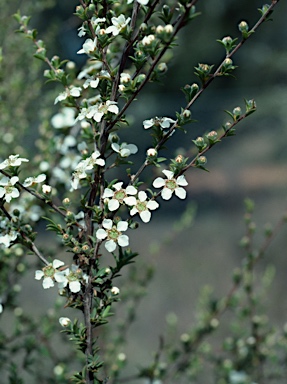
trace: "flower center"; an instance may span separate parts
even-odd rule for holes
[[[118,239],[117,238],[122,234],[114,227],[106,232],[108,232],[108,237],[109,239],[114,241]]]
[[[108,107],[104,104],[102,104],[98,107],[98,111],[101,113],[106,114],[108,111]]]
[[[166,181],[166,187],[172,190],[172,191],[176,189],[177,188],[177,184],[175,180],[174,179],[170,179]]]
[[[139,212],[145,211],[146,209],[146,203],[144,202],[138,202],[137,206],[136,204],[136,208],[137,208]]]
[[[114,198],[120,202],[123,202],[123,199],[126,197],[125,192],[124,190],[118,190],[120,191],[116,191],[114,194]]]
[[[68,276],[67,277],[69,282],[76,281],[78,280],[78,277],[76,273],[74,272],[70,272]]]
[[[48,277],[53,277],[56,271],[55,270],[52,265],[47,265],[49,266],[46,266],[43,270],[45,276]]]
[[[13,191],[14,187],[10,185],[6,186],[5,185],[6,194],[11,194]]]

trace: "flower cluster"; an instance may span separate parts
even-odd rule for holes
[[[11,178],[4,176],[0,181],[0,198],[4,198],[6,202],[10,203],[11,199],[19,197],[20,193],[18,189],[14,186],[19,180],[20,179],[16,176],[11,177]]]
[[[110,112],[114,114],[118,114],[119,110],[118,106],[115,104],[118,104],[114,101],[107,100],[106,102],[99,102],[87,108],[82,108],[81,112],[79,114],[76,119],[76,121],[86,119],[84,118],[96,120],[96,122],[100,122],[102,120],[103,116]]]
[[[5,160],[1,163],[0,164],[0,170],[2,170],[8,167],[17,167],[21,165],[23,161],[24,162],[28,162],[29,160],[25,158],[21,158],[20,159],[19,154],[15,155],[11,155]]]
[[[82,270],[75,265],[73,265],[69,268],[63,270],[59,270],[59,268],[64,266],[64,262],[57,259],[55,259],[52,263],[46,266],[41,270],[37,270],[35,273],[35,279],[39,280],[43,279],[42,285],[44,289],[47,289],[54,286],[54,283],[57,282],[58,284],[58,288],[61,290],[68,286],[71,292],[76,293],[81,290],[81,282],[87,282],[88,276],[84,274]]]
[[[87,173],[86,172],[93,169],[95,165],[104,166],[105,164],[105,160],[101,158],[100,157],[100,152],[96,150],[96,151],[93,152],[91,156],[83,160],[77,165],[75,170],[72,176],[72,180],[71,183],[72,189],[78,189],[79,185],[81,179],[85,179],[87,177]]]

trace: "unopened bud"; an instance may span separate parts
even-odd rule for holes
[[[164,28],[166,33],[171,34],[172,33],[174,29],[172,25],[170,24],[166,25]]]
[[[160,25],[156,27],[156,33],[158,34],[162,34],[164,31],[164,27],[161,25]]]
[[[146,153],[147,155],[148,156],[153,157],[157,156],[157,150],[154,148],[149,148]]]
[[[238,26],[238,27],[241,33],[242,32],[248,32],[249,28],[248,24],[246,23],[248,22],[242,21],[241,21],[239,25]]]
[[[241,115],[241,111],[242,112],[240,107],[237,107],[233,109],[233,114],[237,116]]]
[[[191,114],[190,110],[185,109],[182,113],[182,116],[187,119],[190,118]]]
[[[175,159],[176,162],[178,163],[182,163],[183,161],[183,156],[182,155],[178,155]]]

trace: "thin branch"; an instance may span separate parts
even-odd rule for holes
[[[225,62],[226,58],[231,58],[242,46],[253,34],[252,32],[247,38],[242,40],[224,59],[217,68],[215,72],[211,75],[209,79],[195,95],[192,99],[186,106],[184,109],[188,110],[201,95],[205,90],[213,81],[217,77],[219,76],[222,68]],[[273,11],[274,7],[278,4],[279,0],[273,0],[272,3],[267,11],[256,23],[250,31],[255,32],[259,27],[270,15]],[[158,152],[168,139],[169,139],[173,132],[177,129],[178,125],[178,120],[176,120],[156,146],[155,148]],[[146,164],[146,159],[145,162],[141,165],[139,169],[136,173],[136,177],[138,177],[148,164]],[[127,102],[127,103],[123,108],[124,112],[130,104],[133,100]],[[142,85],[144,85],[147,80],[146,78]],[[209,148],[204,151],[201,154],[205,153]],[[239,119],[238,122],[241,120],[243,119]],[[140,86],[140,91],[142,88]],[[180,172],[183,173],[184,171]],[[135,178],[132,179],[135,180]]]

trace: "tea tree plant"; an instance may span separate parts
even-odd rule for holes
[[[31,160],[18,153],[11,154],[0,163],[1,235],[3,274],[8,277],[11,285],[24,264],[25,250],[37,257],[42,264],[35,272],[35,278],[44,289],[57,287],[66,307],[74,308],[75,317],[61,316],[59,321],[68,340],[74,344],[79,354],[70,353],[60,361],[72,365],[70,361],[77,361],[78,371],[72,375],[72,381],[78,383],[118,383],[129,380],[119,376],[125,364],[125,355],[119,354],[113,365],[101,344],[101,333],[96,332],[98,328],[103,330],[121,297],[121,287],[117,286],[116,279],[127,265],[135,262],[138,253],[129,247],[129,239],[133,231],[150,222],[163,200],[186,199],[188,183],[185,172],[194,168],[206,170],[207,152],[226,138],[234,135],[238,124],[257,109],[255,100],[245,100],[243,109],[236,107],[231,111],[227,111],[228,119],[218,131],[214,128],[201,137],[194,137],[194,155],[189,157],[180,154],[169,160],[164,157],[165,150],[176,136],[183,135],[194,122],[191,111],[194,104],[211,84],[222,77],[235,76],[234,56],[271,15],[278,2],[274,0],[260,8],[259,19],[252,28],[243,20],[238,25],[238,37],[227,36],[218,41],[223,48],[224,58],[219,64],[200,63],[193,69],[198,82],[181,86],[187,102],[179,110],[168,116],[147,116],[143,122],[131,123],[127,115],[129,108],[149,83],[162,80],[168,69],[169,52],[176,46],[178,33],[200,15],[196,7],[197,1],[165,2],[145,0],[107,1],[81,0],[74,14],[82,21],[77,34],[84,40],[77,54],[87,59],[82,68],[77,68],[75,62],[64,60],[58,56],[49,57],[44,41],[38,38],[38,32],[29,26],[30,18],[18,12],[14,15],[20,25],[19,32],[32,41],[35,47],[34,56],[46,64],[44,75],[48,82],[59,82],[63,89],[55,98],[55,104],[60,105],[58,113],[53,116],[50,123],[43,121],[37,143],[39,153]],[[191,379],[195,375],[202,350],[196,351],[202,339],[217,327],[219,315],[229,306],[239,285],[248,292],[248,311],[254,301],[252,289],[246,288],[252,272],[253,260],[235,279],[235,286],[231,293],[209,311],[192,335],[182,336],[182,350],[161,344],[152,365],[139,371],[131,380],[143,378],[152,383],[182,374]],[[46,222],[46,229],[53,232],[57,239],[53,252],[42,247],[35,231],[35,223],[42,217]],[[43,340],[48,354],[58,361],[48,340],[55,331],[55,314],[39,320],[44,328],[39,337]],[[130,123],[139,137],[149,137],[149,148],[121,140],[122,132]],[[227,371],[224,362],[217,360],[217,371],[222,383],[233,382],[230,377],[240,371],[236,364]],[[13,346],[15,352],[22,348],[26,351],[24,369],[31,370],[30,352],[38,348],[37,344],[26,338],[22,346]],[[63,367],[57,364],[54,379],[43,378],[43,372],[33,373],[38,380],[63,383],[69,380]],[[33,332],[33,320],[18,313],[19,321],[15,335],[22,336],[25,323],[29,325],[24,332]],[[252,334],[257,348],[253,355],[254,364],[261,361],[259,337],[255,328]],[[10,382],[23,382],[15,365],[10,363]],[[1,310],[14,301],[15,291],[2,296]],[[152,275],[148,268],[143,278],[135,279],[136,284],[145,285]],[[168,368],[160,361],[163,351],[167,353]],[[131,294],[132,303],[137,303],[141,295]],[[131,160],[139,155],[144,157],[143,162]],[[121,328],[122,338],[127,337],[126,328]],[[71,256],[62,261],[63,250]],[[132,322],[135,313],[131,312],[127,322]]]

